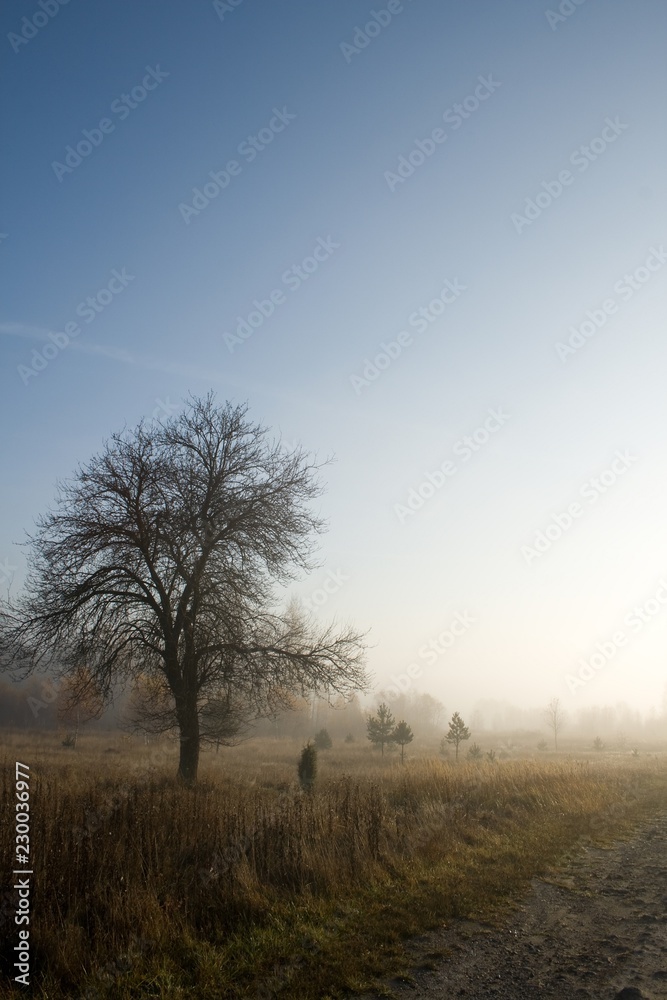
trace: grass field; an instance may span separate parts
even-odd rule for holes
[[[586,839],[606,839],[626,834],[640,819],[667,806],[667,754],[615,755],[571,750],[557,755],[533,754],[477,763],[439,759],[435,746],[413,754],[402,767],[395,755],[383,759],[366,744],[341,744],[320,755],[320,771],[313,795],[303,794],[295,778],[300,742],[259,740],[204,756],[199,785],[192,791],[175,784],[176,746],[170,743],[146,745],[103,734],[83,737],[76,750],[64,749],[55,735],[4,734],[1,742],[3,817],[14,812],[14,761],[20,760],[31,767],[31,849],[34,868],[30,931],[32,987],[5,986],[2,996],[33,995],[51,998],[202,998],[335,997],[405,969],[403,942],[409,936],[462,916],[493,922],[529,880]],[[3,937],[9,939],[3,972],[12,978],[15,896],[6,892],[1,913]],[[7,887],[11,886],[13,830],[3,823],[2,854]]]

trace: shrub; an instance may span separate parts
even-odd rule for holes
[[[332,740],[326,728],[322,728],[314,737],[314,744],[318,750],[324,750],[331,749],[333,744]]]
[[[309,742],[302,751],[298,766],[298,776],[300,784],[303,790],[307,792],[311,792],[313,788],[317,772],[317,748]]]
[[[604,743],[600,737],[595,737],[593,744],[593,749],[600,751],[604,749]]]

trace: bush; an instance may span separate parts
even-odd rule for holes
[[[333,744],[332,740],[326,728],[322,728],[314,737],[314,743],[318,750],[324,750],[331,749]]]
[[[345,743],[352,743],[355,741],[354,736],[350,733],[348,733],[345,737]]]
[[[548,749],[548,745],[546,741],[542,740],[537,744],[537,749],[541,751],[544,751]]]
[[[483,752],[481,748],[477,743],[473,743],[469,749],[467,755],[469,759],[477,760],[483,758]]]
[[[302,751],[298,766],[298,776],[300,784],[303,790],[307,792],[311,792],[313,788],[317,772],[317,748],[309,742]]]
[[[604,749],[604,743],[600,737],[595,737],[593,744],[593,749],[600,751]]]

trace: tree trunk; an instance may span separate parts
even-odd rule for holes
[[[184,706],[178,712],[180,735],[180,750],[178,774],[179,779],[186,785],[191,786],[195,784],[197,779],[200,745],[199,718],[195,701]]]

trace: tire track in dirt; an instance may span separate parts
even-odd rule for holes
[[[630,840],[605,848],[587,848],[549,877],[533,879],[531,890],[500,931],[464,921],[419,938],[414,944],[415,973],[411,984],[395,980],[389,984],[395,995],[420,1000],[439,1000],[462,997],[471,1000],[525,1000],[535,997],[551,1000],[662,1000],[667,997],[667,812],[644,825]],[[449,955],[426,968],[425,958],[437,952]]]

